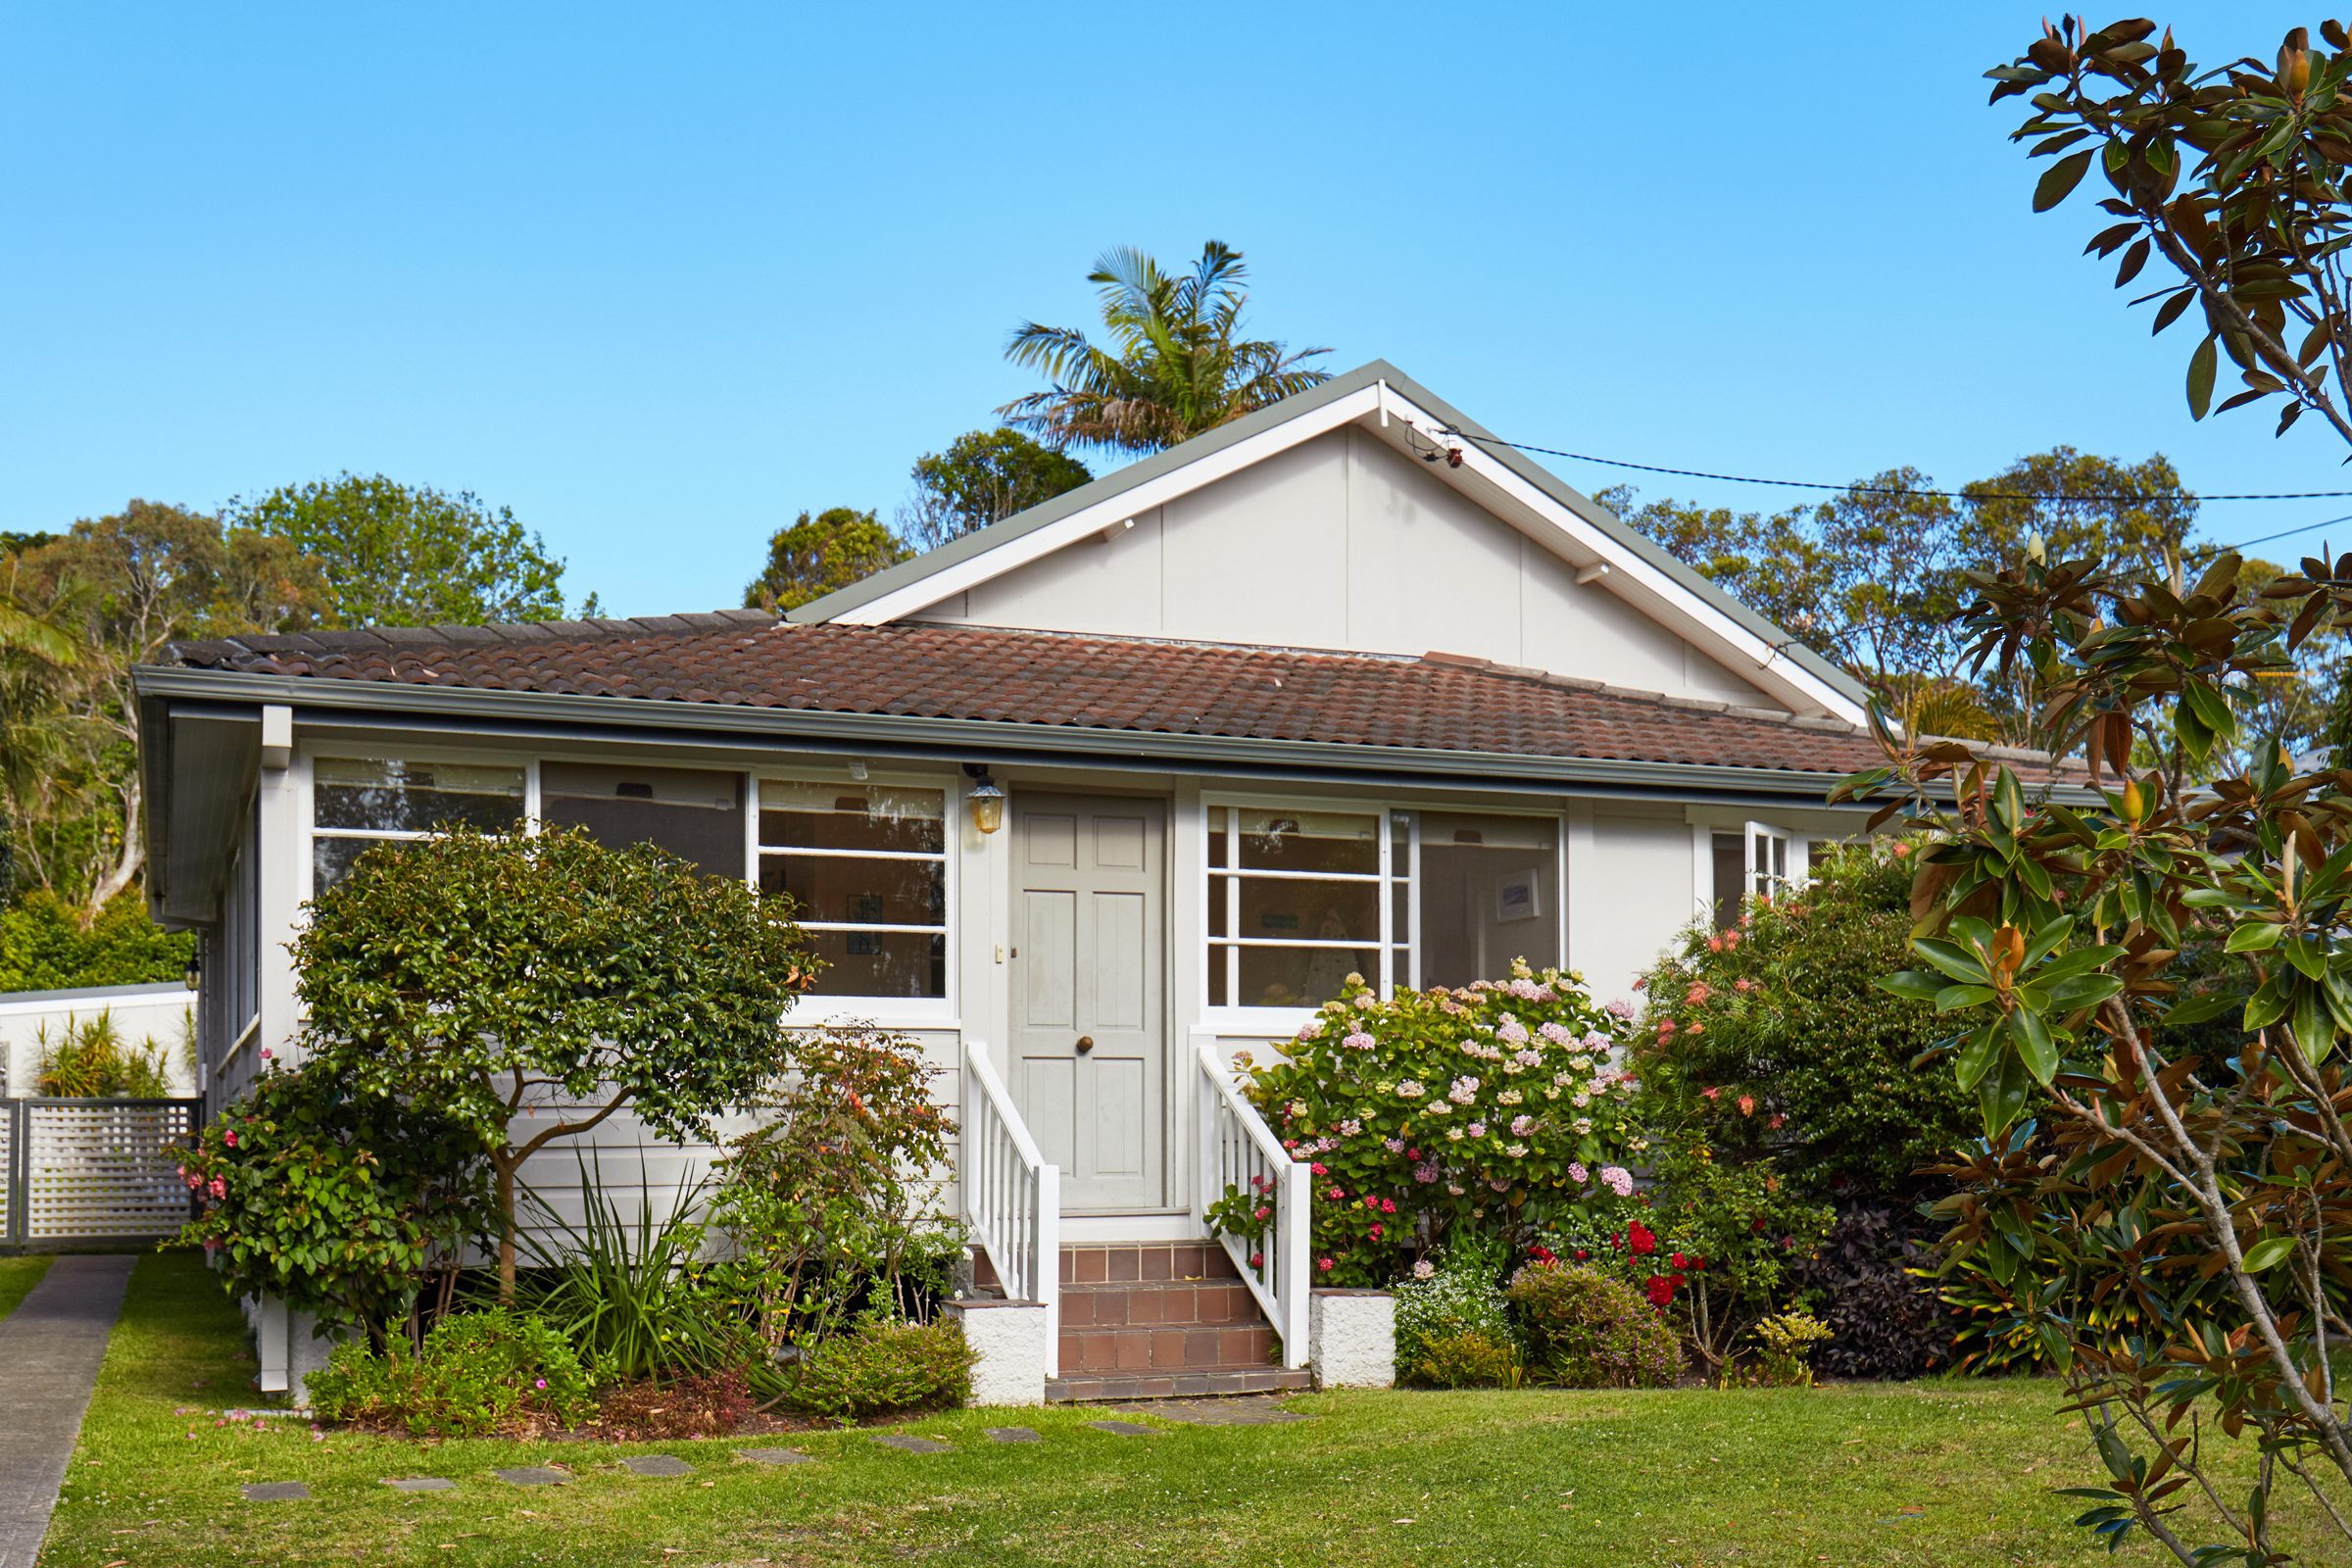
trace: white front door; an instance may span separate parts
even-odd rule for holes
[[[1065,1211],[1115,1212],[1166,1206],[1166,1076],[1164,939],[1166,811],[1157,800],[1020,793],[1012,808],[1011,1092],[1046,1159],[1061,1166]]]

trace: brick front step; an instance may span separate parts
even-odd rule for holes
[[[1065,1331],[1076,1329],[1235,1327],[1263,1325],[1260,1309],[1247,1286],[1237,1281],[1200,1281],[1196,1280],[1113,1285],[1064,1285],[1061,1294],[1061,1325]]]
[[[1066,1366],[1064,1376],[1048,1380],[1046,1397],[1049,1402],[1120,1401],[1146,1399],[1304,1392],[1311,1388],[1311,1375],[1303,1369],[1294,1371],[1270,1366],[1127,1374],[1070,1374]]]
[[[1064,1286],[1201,1280],[1238,1280],[1239,1276],[1222,1245],[1214,1242],[1096,1246],[1066,1246],[1061,1250],[1060,1280]]]
[[[1255,1369],[1271,1363],[1275,1343],[1273,1330],[1261,1319],[1252,1324],[1178,1327],[1064,1328],[1059,1339],[1059,1366],[1064,1376]]]

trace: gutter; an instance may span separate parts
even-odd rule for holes
[[[304,725],[349,728],[391,726],[395,715],[424,716],[439,730],[579,738],[589,730],[635,742],[652,731],[684,744],[732,748],[759,744],[1006,762],[1058,759],[1183,772],[1274,772],[1326,779],[1456,780],[1470,787],[1688,797],[1694,793],[1744,801],[1786,804],[1792,796],[1818,807],[1839,775],[1817,771],[1312,742],[874,713],[757,708],[660,700],[382,683],[143,665],[133,673],[139,698],[170,700],[172,716],[229,716],[216,705],[286,704],[298,708]]]

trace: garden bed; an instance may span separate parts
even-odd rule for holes
[[[1410,1564],[1961,1563],[2052,1564],[2104,1560],[2053,1489],[2080,1479],[2084,1434],[2056,1412],[2061,1392],[2048,1381],[1976,1380],[1805,1390],[1327,1394],[1288,1401],[1315,1419],[1273,1427],[1168,1427],[1145,1439],[1088,1428],[1103,1410],[950,1411],[905,1426],[949,1445],[948,1452],[901,1453],[858,1432],[801,1432],[792,1442],[815,1462],[773,1468],[737,1462],[726,1442],[666,1444],[695,1473],[665,1481],[628,1475],[618,1461],[644,1446],[466,1439],[423,1443],[267,1422],[217,1426],[210,1409],[250,1378],[239,1320],[191,1256],[168,1255],[139,1263],[42,1558],[51,1568],[348,1560],[382,1563],[765,1564],[1095,1564],[1114,1539],[1125,1562],[1186,1564],[1348,1561],[1366,1568]],[[571,1484],[522,1490],[495,1480],[494,1468],[561,1463]],[[271,1480],[303,1483],[309,1500],[251,1503],[239,1489]],[[401,1495],[380,1483],[421,1473],[452,1479],[452,1492]],[[1039,1444],[992,1445],[983,1428],[1011,1421],[1036,1430]]]

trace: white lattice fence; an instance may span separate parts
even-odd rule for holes
[[[8,1149],[10,1240],[23,1244],[169,1236],[186,1220],[191,1209],[187,1188],[175,1172],[202,1106],[196,1101],[80,1100],[27,1100],[9,1105],[13,1130]]]

